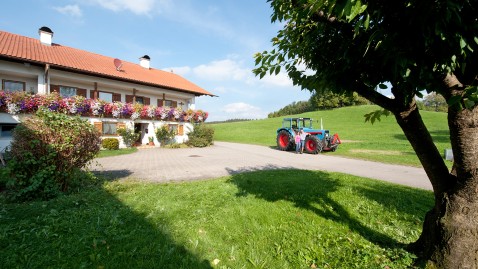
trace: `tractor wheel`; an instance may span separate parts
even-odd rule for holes
[[[292,149],[294,145],[293,144],[291,135],[288,131],[284,130],[282,130],[278,133],[277,138],[277,146],[280,150],[285,151],[291,150]]]
[[[308,136],[307,136],[304,143],[305,143],[304,148],[305,151],[310,154],[317,154],[321,152],[323,147],[322,144],[322,142],[315,136],[310,135]]]

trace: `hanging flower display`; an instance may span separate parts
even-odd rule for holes
[[[197,123],[205,121],[208,117],[208,113],[201,110],[194,111],[190,109],[185,112],[180,108],[148,106],[137,103],[136,104],[117,102],[110,103],[100,100],[87,99],[81,96],[77,96],[66,98],[61,98],[59,94],[55,93],[44,95],[21,92],[16,92],[12,93],[8,92],[0,91],[0,112],[5,112],[13,115],[21,113],[35,113],[41,107],[45,107],[52,111],[73,115],[100,117],[127,118],[134,120],[139,118],[155,120],[170,121],[179,121],[184,122],[193,121]]]

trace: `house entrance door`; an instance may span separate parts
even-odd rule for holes
[[[142,138],[144,137],[144,133],[142,131],[142,124],[140,123],[135,123],[134,126],[134,133],[140,133],[139,139],[134,142],[135,145],[141,145],[142,143]]]

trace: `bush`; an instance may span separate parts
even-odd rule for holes
[[[187,145],[195,147],[204,147],[209,146],[213,144],[214,129],[204,124],[197,124],[199,125],[195,125],[194,130],[187,135],[189,139],[186,143]]]
[[[168,125],[162,125],[161,127],[156,129],[155,132],[156,137],[159,142],[163,144],[167,144],[168,143],[173,139],[176,134],[175,130],[173,129],[170,130]]]
[[[139,138],[140,137],[140,133],[134,133],[134,131],[129,129],[123,128],[119,128],[118,130],[117,128],[117,133],[121,136],[126,147],[131,147]]]
[[[100,148],[100,134],[90,123],[77,117],[71,117],[61,113],[54,113],[47,110],[39,110],[36,115],[26,119],[14,129],[11,150],[12,157],[5,169],[1,172],[0,176],[5,177],[0,181],[5,182],[8,197],[14,200],[46,199],[54,197],[60,193],[67,191],[70,183],[75,174],[97,155]]]
[[[102,140],[102,147],[109,150],[118,150],[119,148],[119,140],[115,138],[106,138]]]

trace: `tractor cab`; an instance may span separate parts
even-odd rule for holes
[[[294,131],[298,131],[300,128],[304,128],[311,129],[312,127],[312,119],[310,118],[284,118],[282,123],[282,127],[285,128],[290,128],[294,130]]]

